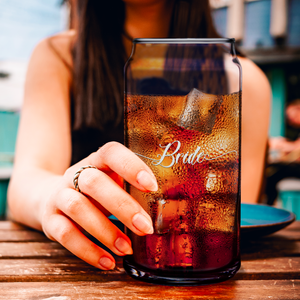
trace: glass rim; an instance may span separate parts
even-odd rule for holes
[[[179,44],[183,43],[188,44],[221,44],[228,43],[232,44],[236,42],[234,38],[137,38],[132,41],[132,43],[137,44]]]

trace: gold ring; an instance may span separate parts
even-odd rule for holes
[[[90,168],[98,169],[96,167],[91,165],[86,165],[88,166],[84,166],[82,167],[74,174],[73,183],[76,191],[81,192],[80,187],[79,189],[78,181],[80,173],[85,169]]]

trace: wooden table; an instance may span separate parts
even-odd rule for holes
[[[219,284],[187,287],[163,286],[150,284],[137,281],[128,276],[122,267],[122,260],[118,259],[118,267],[112,271],[102,271],[95,268],[78,259],[57,243],[50,241],[41,233],[9,221],[0,221],[0,299],[10,300],[14,299],[18,300],[27,299],[33,300],[106,299],[240,299],[300,299],[300,222],[295,222],[285,229],[267,237],[242,243],[242,267],[233,279]]]

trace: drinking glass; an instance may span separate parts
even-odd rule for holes
[[[152,235],[138,236],[126,228],[126,232],[132,241],[133,255],[124,257],[124,268],[132,277],[145,281],[167,284],[206,284],[230,279],[238,270],[240,266],[239,240],[240,236],[240,182],[241,108],[241,67],[235,52],[234,39],[134,39],[132,53],[125,67],[125,145],[150,167],[156,177],[159,187],[157,192],[142,192],[126,182],[126,189],[140,204],[152,218],[154,231]]]

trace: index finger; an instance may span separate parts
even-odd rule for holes
[[[102,147],[96,152],[91,154],[87,159],[86,157],[87,163],[95,166],[102,171],[109,170],[113,171],[122,177],[128,182],[137,188],[142,191],[157,191],[158,187],[156,179],[153,173],[149,167],[135,154],[123,145],[119,143],[115,142],[109,142]]]

